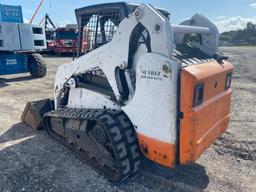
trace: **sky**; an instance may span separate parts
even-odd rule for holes
[[[201,13],[215,23],[219,29],[220,32],[239,29],[244,28],[247,22],[250,21],[256,23],[256,0],[138,0],[131,0],[128,2],[139,3],[148,3],[154,6],[163,8],[167,10],[171,13],[171,18],[170,22],[174,24],[178,24],[187,18],[191,17],[196,13]],[[48,13],[53,21],[57,26],[62,26],[68,23],[76,23],[74,9],[84,7],[89,5],[110,2],[115,2],[115,0],[44,0],[44,2],[36,17],[34,21],[35,24],[39,24],[45,14]],[[21,5],[23,9],[23,15],[25,21],[29,21],[35,11],[41,0],[0,0],[1,4]]]

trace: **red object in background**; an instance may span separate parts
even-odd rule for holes
[[[87,28],[85,27],[87,26],[84,26],[83,31],[81,46],[81,50],[80,53],[85,54],[92,50],[93,50],[95,38],[95,35],[93,31]]]
[[[81,53],[86,53],[87,49],[87,36],[86,38],[87,34],[87,29],[85,25],[83,29],[83,34],[81,46]]]
[[[48,48],[49,50],[54,52],[55,53],[69,53],[76,52],[78,47],[78,32],[77,28],[64,27],[60,27],[55,30],[55,37],[53,41],[48,42]]]
[[[52,41],[47,42],[47,49],[52,50],[56,45],[55,41],[52,40]]]

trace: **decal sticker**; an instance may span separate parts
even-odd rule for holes
[[[18,63],[16,59],[6,59],[6,65],[17,65],[17,63]]]
[[[143,79],[149,79],[162,81],[163,77],[163,76],[160,71],[144,70],[142,70],[141,77]]]

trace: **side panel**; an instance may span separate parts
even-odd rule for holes
[[[36,25],[26,24],[18,24],[19,28],[20,37],[21,45],[22,50],[37,50],[46,49],[46,43],[45,30],[41,27]]]
[[[227,62],[220,64],[214,61],[208,63],[189,66],[183,69],[181,73],[181,84],[180,107],[181,112],[183,112],[183,118],[180,122],[180,164],[187,164],[195,161],[228,127],[230,115],[231,93],[231,88],[226,89],[225,87],[227,76],[231,73],[233,68],[231,64]],[[194,103],[194,88],[200,84],[204,86],[203,91],[203,102],[195,106]]]
[[[162,55],[149,53],[142,56],[138,61],[136,73],[136,88],[134,96],[128,104],[122,108],[123,110],[129,117],[136,129],[141,150],[146,157],[162,165],[169,167],[173,167],[176,162],[176,152],[177,108],[177,84],[178,65],[174,64],[169,58],[161,56]]]
[[[68,107],[71,108],[84,109],[82,108],[93,109],[104,109],[102,108],[115,109],[120,110],[120,107],[111,101],[110,99],[103,95],[83,88],[75,88],[71,87],[69,93]]]
[[[151,137],[148,137],[142,134],[138,133],[137,134],[139,142],[140,148],[143,154],[149,159],[160,164],[171,168],[175,166],[176,162],[176,144],[172,144],[155,139]]]
[[[14,74],[19,73],[29,72],[28,67],[28,65],[27,56],[22,54],[14,54],[12,55],[1,55],[0,60],[0,75]]]
[[[20,45],[19,34],[18,27],[16,23],[6,23],[0,22],[0,51],[14,51],[19,50],[21,49]]]
[[[1,23],[0,21],[0,51],[18,51],[23,50],[21,51],[32,50],[38,50],[45,49],[46,47],[45,30],[41,27],[36,25],[26,24],[6,23]]]

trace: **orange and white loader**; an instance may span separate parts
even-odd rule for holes
[[[161,165],[171,168],[181,164],[188,164],[196,161],[203,152],[227,129],[230,116],[232,66],[223,55],[218,52],[219,33],[215,25],[202,15],[198,14],[178,25],[171,24],[168,12],[162,9],[158,9],[146,4],[139,5],[124,3],[106,3],[108,4],[95,5],[75,10],[80,31],[80,39],[87,39],[91,45],[83,56],[70,63],[60,65],[56,74],[54,89],[54,99],[28,103],[22,116],[22,120],[35,128],[44,127],[48,134],[62,143],[99,172],[112,181],[123,181],[139,169],[140,161],[142,155]],[[81,38],[85,28],[89,30],[91,38]]]

